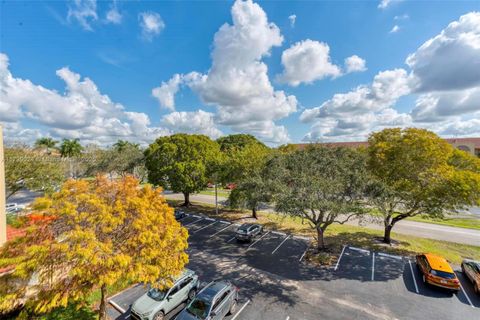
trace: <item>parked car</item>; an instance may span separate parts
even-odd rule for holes
[[[214,281],[201,290],[197,295],[194,300],[190,302],[188,306],[177,316],[176,320],[222,320],[226,315],[234,313],[237,307],[238,295],[238,289],[231,283],[227,281]]]
[[[465,259],[462,263],[461,265],[462,271],[466,276],[472,283],[474,287],[475,292],[480,295],[480,261],[474,261],[469,259]]]
[[[7,213],[13,213],[21,211],[25,209],[25,205],[20,205],[16,203],[7,203],[5,207]]]
[[[178,220],[184,218],[186,215],[187,214],[183,211],[178,209],[175,209],[174,212],[175,218]]]
[[[237,185],[234,183],[228,183],[225,185],[225,189],[231,190],[235,189]]]
[[[242,224],[237,230],[235,234],[237,241],[252,241],[253,238],[257,236],[263,232],[263,226],[262,226],[258,224],[251,224],[245,223],[247,224]]]
[[[194,299],[199,286],[198,276],[191,270],[185,269],[181,276],[176,279],[174,284],[171,289],[161,290],[152,287],[143,295],[134,302],[131,309],[131,318],[135,320],[161,320],[165,318],[163,317],[181,304],[186,301],[190,301]]]
[[[427,284],[457,292],[460,290],[460,284],[458,279],[456,275],[446,259],[440,256],[432,254],[427,253],[425,254],[421,254],[416,256],[416,262],[418,267],[422,274],[424,284]]]

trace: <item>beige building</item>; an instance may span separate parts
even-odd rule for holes
[[[480,138],[447,138],[446,141],[456,148],[460,149],[478,157],[480,157]],[[341,146],[355,148],[363,146],[365,147],[368,146],[368,142],[364,141],[357,142],[342,142],[320,143],[324,145],[335,146]],[[310,144],[296,144],[301,150]]]

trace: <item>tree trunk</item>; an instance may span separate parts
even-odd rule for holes
[[[107,320],[106,307],[106,286],[104,283],[101,287],[101,298],[99,310],[99,320]]]
[[[183,202],[182,206],[187,207],[191,205],[189,198],[190,194],[189,192],[185,192],[183,193],[184,195],[184,204]]]
[[[252,207],[252,217],[256,219],[258,219],[257,210],[256,212],[256,207]]]
[[[391,231],[393,227],[393,224],[389,224],[385,226],[384,235],[384,237],[383,242],[387,244],[391,244]]]
[[[321,227],[317,226],[316,231],[317,229],[317,249],[318,251],[322,251],[325,249],[324,234],[324,233]]]

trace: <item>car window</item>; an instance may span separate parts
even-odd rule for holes
[[[210,305],[208,301],[203,300],[199,298],[193,300],[186,309],[188,313],[189,313],[196,316],[196,318],[204,319],[208,316],[210,308]]]
[[[431,273],[436,276],[446,279],[455,279],[456,277],[454,273],[446,272],[438,270],[431,270]]]
[[[220,298],[217,299],[213,307],[213,310],[216,310],[217,307],[219,307],[228,295],[231,292],[228,290],[224,292],[220,297]]]
[[[154,288],[152,288],[148,290],[147,295],[151,298],[157,301],[160,301],[164,299],[166,294],[168,290],[161,290]]]
[[[174,295],[178,292],[179,288],[178,284],[177,286],[176,286],[173,288],[171,290],[169,294],[169,296],[173,296]]]
[[[179,290],[183,289],[186,286],[190,283],[191,283],[193,279],[190,277],[186,278],[180,285],[179,283]]]

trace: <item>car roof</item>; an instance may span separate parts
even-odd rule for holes
[[[455,273],[451,267],[445,258],[442,257],[434,254],[427,253],[425,254],[424,254],[431,268],[435,270],[451,273]]]
[[[218,293],[222,291],[229,286],[230,286],[230,283],[226,281],[216,281],[208,285],[203,289],[201,291],[198,295],[198,299],[199,298],[206,300],[212,301]]]

